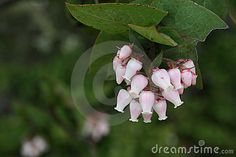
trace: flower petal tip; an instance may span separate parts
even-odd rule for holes
[[[164,117],[158,118],[159,121],[163,121],[167,119],[169,117],[166,116]]]
[[[147,115],[146,114],[148,115],[153,113],[151,112],[142,112],[143,115]]]
[[[138,120],[136,119],[129,119],[129,121],[134,122],[138,122]]]
[[[184,102],[183,101],[179,104],[174,106],[174,108],[177,108],[183,104]]]
[[[147,120],[149,121],[142,121],[147,124],[152,122],[150,121],[152,120]]]
[[[119,112],[124,113],[124,111],[119,109],[116,107],[114,109]]]

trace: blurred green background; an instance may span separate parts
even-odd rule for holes
[[[150,149],[157,144],[161,146],[196,146],[199,140],[204,140],[208,146],[218,146],[223,149],[236,149],[236,92],[235,73],[236,63],[236,25],[228,16],[223,19],[231,26],[228,30],[219,30],[212,32],[204,43],[200,43],[198,47],[199,57],[199,64],[203,75],[204,89],[199,91],[193,87],[186,92],[183,97],[185,102],[184,106],[175,111],[172,106],[168,106],[168,120],[160,123],[154,115],[152,124],[126,122],[109,128],[108,135],[96,140],[88,135],[83,135],[86,117],[81,116],[73,104],[70,91],[70,82],[72,70],[77,60],[84,51],[92,46],[99,32],[91,28],[86,27],[74,20],[65,8],[63,0],[1,0],[0,5],[0,156],[5,157],[22,156],[22,146],[25,140],[40,135],[46,142],[49,148],[39,156],[58,157],[86,157],[132,157],[155,156],[170,156],[166,154],[153,154]],[[212,156],[208,154],[172,154],[172,156]],[[223,156],[235,156],[236,151],[233,155],[220,155]],[[93,1],[85,1],[89,3],[93,3]]]

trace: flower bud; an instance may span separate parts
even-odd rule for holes
[[[184,102],[181,101],[180,96],[177,90],[172,90],[170,91],[163,91],[162,94],[164,98],[174,104],[175,107],[173,108],[176,108],[184,103]]]
[[[158,120],[162,121],[160,120],[166,120],[167,118],[166,114],[167,106],[166,100],[165,100],[159,99],[161,100],[156,100],[154,104],[153,108],[158,115],[159,116]]]
[[[152,113],[142,113],[143,119],[145,124],[146,123],[151,123]]]
[[[185,88],[190,87],[192,83],[192,74],[190,70],[183,70],[181,74],[182,81],[183,83]]]
[[[192,74],[192,83],[190,84],[195,85],[196,85],[197,81],[197,75],[196,74]]]
[[[154,84],[159,87],[163,89],[164,90],[172,90],[174,88],[171,84],[170,82],[170,78],[168,72],[164,69],[159,69],[155,71],[154,71],[151,78]]]
[[[120,59],[122,59],[122,60],[127,58],[131,55],[132,51],[131,47],[128,45],[124,45],[120,50],[118,54]]]
[[[131,88],[130,93],[134,94],[135,95],[139,95],[139,94],[148,84],[148,79],[144,76],[140,74],[141,75],[137,75],[132,78],[131,83]]]
[[[138,72],[136,71],[140,71],[142,68],[142,63],[139,61],[133,58],[131,59],[130,59],[128,63],[127,63],[125,75],[122,77],[128,80],[129,81],[131,81],[131,78]]]
[[[115,72],[117,67],[117,66],[122,64],[122,60],[120,59],[116,56],[115,56],[113,60],[113,68]]]
[[[115,111],[116,110],[123,113],[125,111],[123,111],[126,106],[131,102],[132,98],[126,90],[122,89],[121,89],[118,94],[117,99],[117,106],[115,107]]]
[[[142,110],[141,106],[139,102],[135,100],[132,100],[130,103],[130,114],[131,118],[129,120],[133,122],[138,122],[138,119],[137,119],[141,113],[142,111]]]
[[[141,92],[141,93],[139,97],[139,101],[141,105],[143,112],[141,113],[152,113],[152,108],[155,100],[155,96],[153,92],[149,91],[145,91]]]
[[[121,84],[124,79],[123,77],[125,73],[126,69],[124,65],[123,67],[120,63],[117,67],[115,73],[116,71],[116,80],[117,84]]]
[[[181,83],[181,73],[179,69],[177,68],[173,68],[175,69],[170,69],[168,72],[168,73],[170,77],[171,82],[174,86],[176,90],[181,89],[183,87]]]
[[[184,64],[183,62],[183,67],[189,69],[190,69],[191,72],[195,74],[196,74],[196,69],[194,63],[191,59],[188,59]]]

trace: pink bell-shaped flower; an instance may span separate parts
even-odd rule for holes
[[[122,58],[122,60],[127,58],[131,55],[132,51],[131,47],[129,45],[125,45],[119,50],[118,55],[121,60]]]
[[[183,67],[190,70],[192,73],[196,74],[196,69],[194,63],[191,59],[188,59],[184,64],[183,62]]]
[[[156,100],[154,104],[153,108],[158,115],[159,116],[158,120],[162,121],[160,120],[166,120],[167,118],[166,114],[167,106],[166,100],[160,99],[158,100]]]
[[[122,89],[121,89],[118,94],[117,99],[117,106],[115,107],[115,111],[116,110],[123,113],[125,111],[123,111],[126,106],[131,102],[132,98],[128,92],[126,90]]]
[[[153,92],[149,91],[145,91],[141,92],[141,93],[139,97],[139,101],[141,105],[143,112],[141,113],[152,113],[152,108],[154,104],[155,100],[155,96]]]
[[[197,81],[197,75],[192,73],[192,83],[190,84],[195,85],[196,85]]]
[[[151,123],[152,113],[142,113],[142,118],[143,116],[144,123]]]
[[[164,98],[174,104],[175,107],[173,108],[176,108],[184,103],[185,102],[181,101],[179,93],[177,90],[172,90],[170,91],[162,91],[162,94]]]
[[[131,95],[133,95],[137,97],[138,97],[139,93],[148,85],[148,81],[147,77],[144,76],[140,74],[141,75],[137,75],[132,78],[131,83],[131,90],[129,91]]]
[[[177,68],[173,68],[175,69],[170,69],[168,72],[168,73],[170,77],[171,82],[174,86],[176,90],[181,89],[183,87],[181,83],[181,73],[179,69]]]
[[[141,106],[139,102],[135,100],[132,100],[130,103],[130,114],[131,118],[129,120],[133,122],[138,122],[138,119],[137,119],[141,113],[142,111],[142,110]]]
[[[115,56],[113,60],[113,68],[115,72],[117,67],[117,66],[122,64],[122,60],[116,56]]]
[[[185,88],[190,87],[192,83],[192,74],[190,70],[183,70],[181,74],[182,81],[183,83]]]
[[[130,59],[128,63],[127,63],[125,75],[122,77],[128,80],[129,81],[131,81],[131,78],[138,72],[136,71],[140,71],[142,68],[142,62],[139,61],[134,58]]]
[[[115,73],[116,71],[116,80],[117,84],[121,84],[124,79],[123,77],[125,73],[126,69],[124,65],[123,67],[120,63],[117,67]]]
[[[168,72],[164,69],[158,69],[154,71],[151,78],[154,84],[159,87],[163,89],[164,90],[172,90],[174,88],[171,84],[170,82],[170,78]]]

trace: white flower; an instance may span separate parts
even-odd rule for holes
[[[124,45],[118,52],[117,54],[119,58],[123,60],[127,58],[131,55],[132,51],[131,46],[127,45]]]
[[[162,94],[165,99],[169,101],[175,105],[175,109],[176,108],[184,103],[185,102],[181,101],[179,93],[177,90],[172,90],[170,91],[162,91]]]
[[[113,69],[115,72],[118,65],[122,65],[122,60],[116,56],[115,56],[113,60]]]
[[[142,113],[143,119],[145,124],[146,123],[151,123],[152,113]]]
[[[24,157],[37,157],[44,153],[48,148],[48,146],[45,140],[40,136],[36,136],[31,139],[24,141],[21,149],[21,155]]]
[[[115,111],[116,110],[123,113],[125,111],[123,111],[126,106],[131,102],[132,98],[129,93],[130,92],[125,91],[127,90],[121,89],[118,94],[117,99],[117,106],[115,107]]]
[[[187,69],[190,69],[191,72],[195,74],[196,74],[196,69],[194,63],[191,59],[188,59],[184,64],[183,62],[183,67]]]
[[[159,120],[166,120],[167,118],[166,114],[167,106],[166,100],[160,99],[158,100],[156,100],[154,104],[153,109],[155,110],[159,117]]]
[[[127,63],[125,75],[122,77],[129,81],[131,81],[131,78],[138,72],[136,71],[140,71],[142,68],[142,62],[139,61],[134,58],[130,59],[128,63]]]
[[[159,87],[163,89],[164,90],[172,90],[174,88],[171,84],[170,82],[170,78],[168,72],[164,69],[158,69],[154,70],[154,71],[151,78],[154,84]]]
[[[139,97],[139,101],[141,105],[143,112],[141,113],[152,113],[152,108],[154,104],[155,98],[155,96],[153,92],[149,91],[145,91],[141,92],[141,93]]]
[[[138,119],[137,119],[141,113],[142,111],[142,110],[141,106],[139,102],[135,100],[132,100],[130,103],[130,114],[131,118],[129,120],[133,122],[138,122]]]
[[[124,65],[123,67],[120,63],[119,66],[118,64],[115,73],[116,71],[116,80],[117,84],[121,84],[124,79],[123,77],[125,73],[126,69]]]
[[[82,131],[82,135],[86,137],[90,137],[93,141],[98,142],[102,137],[107,136],[110,130],[108,122],[106,116],[100,113],[92,113],[86,117],[86,120],[83,127]]]
[[[182,81],[184,85],[185,88],[190,87],[192,84],[192,74],[190,70],[183,70],[181,74]]]
[[[141,75],[137,75],[132,78],[131,83],[131,90],[128,92],[136,98],[138,98],[139,93],[148,85],[148,81],[147,77],[144,76],[140,74]]]
[[[173,68],[175,69],[170,69],[168,72],[168,73],[170,77],[171,82],[174,86],[176,90],[183,88],[182,84],[181,83],[181,73],[179,69],[177,68]]]

